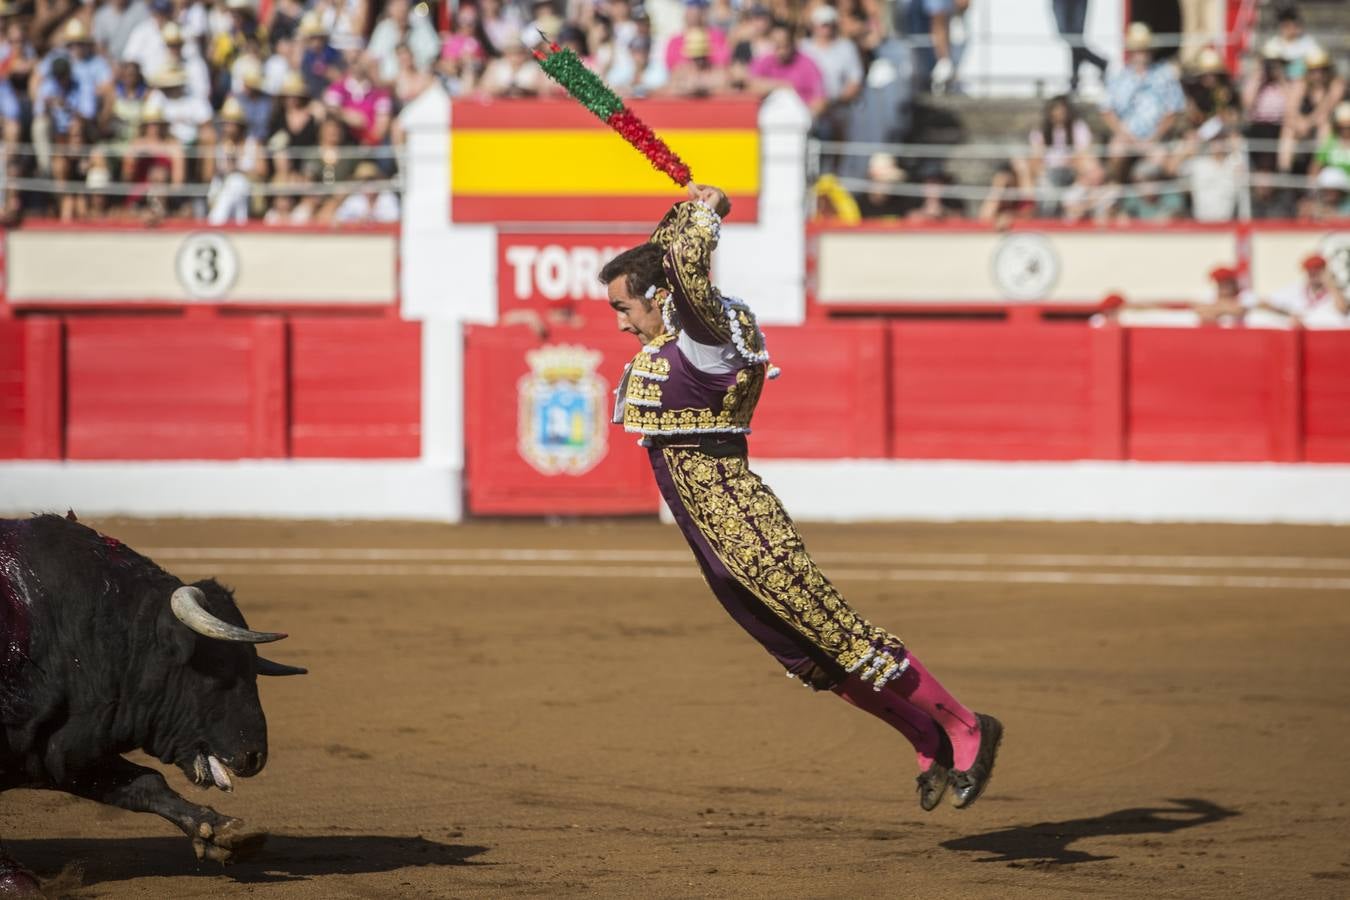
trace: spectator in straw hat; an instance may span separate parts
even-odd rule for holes
[[[223,103],[217,120],[219,132],[212,154],[204,159],[203,178],[209,181],[208,200],[208,222],[213,225],[229,223],[242,224],[248,220],[251,185],[250,179],[259,166],[260,158],[258,142],[247,135],[247,125],[242,106],[236,98],[230,97]]]
[[[68,19],[60,31],[58,44],[39,64],[38,71],[40,75],[45,75],[54,59],[63,57],[69,60],[73,79],[92,91],[103,101],[111,90],[113,75],[111,67],[105,58],[96,53],[92,36],[81,19],[73,17]]]
[[[1167,138],[1184,107],[1184,97],[1177,77],[1169,65],[1154,61],[1152,32],[1145,23],[1135,22],[1127,29],[1125,65],[1108,80],[1106,98],[1101,108],[1102,116],[1111,132],[1109,147],[1111,154],[1118,159],[1158,155],[1160,143]]]
[[[265,141],[270,135],[274,109],[274,98],[263,90],[263,69],[255,64],[246,68],[241,78],[243,90],[230,95],[237,99],[243,112],[249,135],[258,140]]]
[[[691,59],[685,47],[686,37],[690,31],[703,33],[708,41],[708,55],[714,67],[722,68],[729,64],[731,55],[725,36],[721,31],[710,26],[708,19],[709,0],[684,0],[684,30],[670,38],[665,48],[664,59],[667,70],[672,74],[681,61]]]
[[[147,103],[155,103],[168,123],[171,134],[184,146],[191,147],[204,137],[200,128],[212,120],[212,110],[209,100],[187,93],[187,75],[182,68],[168,68],[158,73],[151,81],[153,92]]]
[[[179,26],[173,22],[169,22],[164,25],[161,33],[166,49],[166,69],[182,69],[186,80],[184,90],[185,96],[209,102],[211,94],[211,77],[205,62],[198,53],[184,54],[184,37]]]
[[[1187,122],[1190,127],[1199,128],[1206,122],[1217,119],[1220,126],[1236,126],[1240,124],[1240,112],[1237,95],[1229,72],[1219,52],[1210,46],[1199,52],[1184,84],[1187,104]]]
[[[186,174],[186,159],[183,147],[170,131],[162,108],[157,101],[150,101],[143,108],[140,121],[141,133],[130,142],[122,161],[122,182],[142,188],[128,199],[130,203],[146,202],[154,218],[162,218],[167,212],[168,205],[164,196],[163,187],[176,188],[184,185]]]
[[[682,59],[670,74],[669,90],[675,95],[693,97],[706,97],[725,91],[728,86],[728,71],[715,66],[711,58],[712,46],[707,30],[689,29],[683,33]]]
[[[320,97],[328,86],[342,77],[343,69],[343,58],[340,52],[329,44],[330,32],[317,14],[309,13],[301,20],[298,35],[304,46],[300,67],[308,91],[312,97]]]
[[[1305,169],[1310,161],[1309,157],[1296,158],[1296,145],[1303,141],[1324,140],[1331,133],[1334,109],[1345,97],[1345,81],[1337,72],[1330,56],[1322,48],[1318,48],[1306,58],[1307,73],[1305,78],[1292,83],[1289,109],[1282,126],[1279,151],[1279,170],[1285,172]]]

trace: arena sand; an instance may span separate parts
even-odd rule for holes
[[[991,789],[971,810],[921,813],[913,797],[913,760],[902,738],[833,697],[805,691],[730,622],[698,578],[676,531],[649,521],[435,525],[99,520],[90,523],[146,552],[187,580],[219,573],[255,626],[293,634],[270,655],[312,668],[310,677],[266,680],[261,689],[272,732],[268,769],[230,796],[193,791],[175,771],[168,778],[188,795],[272,833],[260,858],[224,869],[194,862],[188,842],[166,823],[60,795],[18,790],[0,796],[0,836],[9,852],[46,875],[81,860],[84,897],[950,897],[1344,897],[1350,894],[1350,648],[1350,531],[1332,528],[985,524],[805,526],[807,542],[858,609],[899,633],[968,705],[1001,716],[1008,732]]]

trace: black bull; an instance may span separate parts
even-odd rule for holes
[[[198,858],[228,862],[258,847],[263,836],[245,830],[241,821],[187,801],[171,789],[160,772],[128,762],[120,755],[137,749],[181,769],[196,786],[232,790],[232,776],[250,777],[262,769],[267,759],[267,730],[255,683],[258,675],[300,674],[304,671],[259,658],[253,645],[286,636],[249,630],[229,591],[211,579],[187,586],[143,555],[68,518],[46,515],[24,520],[0,520],[0,782],[0,791],[21,787],[59,790],[132,811],[155,813],[180,827],[191,839]]]

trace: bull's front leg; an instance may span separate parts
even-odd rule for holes
[[[159,771],[134,764],[120,757],[114,757],[96,769],[83,772],[59,787],[73,794],[130,811],[156,814],[178,826],[192,839],[193,848],[198,860],[207,859],[223,863],[245,859],[261,848],[267,836],[262,832],[248,831],[241,820],[223,815],[210,808],[190,803],[173,790]]]

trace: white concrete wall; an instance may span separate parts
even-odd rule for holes
[[[228,462],[9,462],[0,464],[0,513],[13,516],[73,509],[79,514],[151,516],[380,519],[458,521],[462,514],[459,469],[417,461],[254,461]]]
[[[1069,521],[1350,523],[1350,465],[1184,464],[1085,461],[1072,463],[854,460],[829,461],[752,461],[753,468],[772,486],[796,519],[828,521],[910,520],[1060,520]]]

